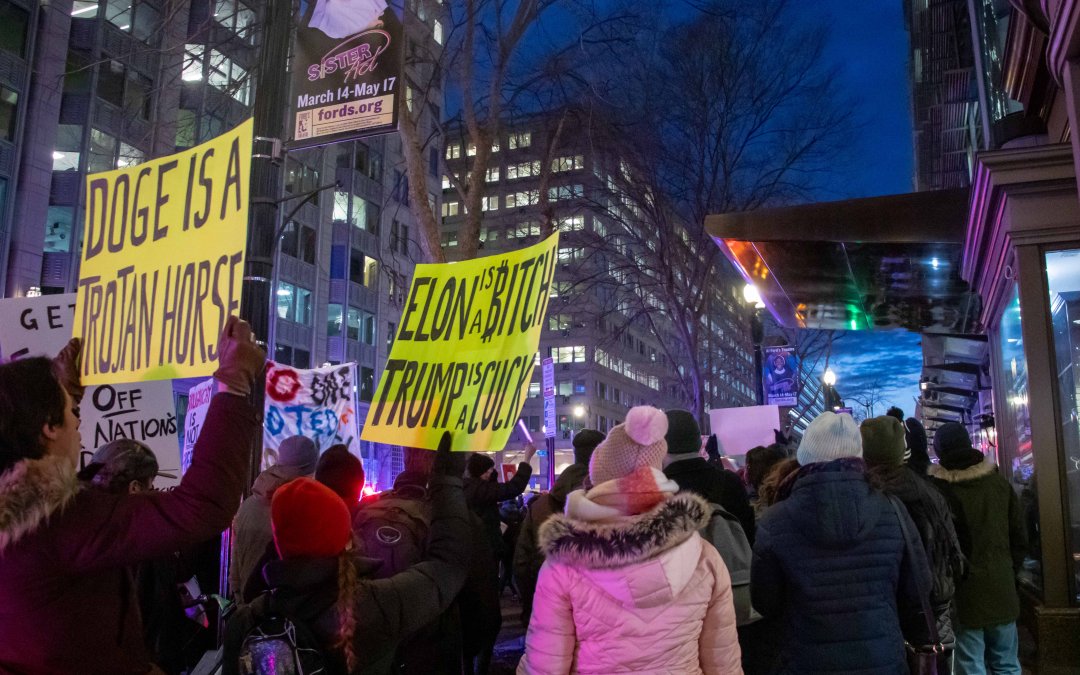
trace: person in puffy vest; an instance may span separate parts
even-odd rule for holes
[[[887,497],[872,488],[866,479],[860,430],[850,415],[825,412],[809,424],[796,454],[800,468],[783,482],[778,500],[759,521],[751,573],[751,592],[754,608],[767,617],[779,617],[781,642],[776,669],[777,673],[859,673],[863,675],[906,675],[908,671],[900,613],[911,619],[921,611],[920,589],[930,587],[930,574],[921,544],[909,553],[901,528],[901,517],[910,531],[915,529],[903,507],[897,511]]]
[[[540,542],[546,556],[538,579],[532,618],[527,631],[525,653],[518,667],[518,674],[576,673],[603,674],[624,672],[729,675],[742,673],[730,579],[719,553],[698,534],[712,513],[704,499],[690,492],[677,493],[679,486],[659,471],[666,451],[667,416],[655,407],[642,406],[630,409],[623,424],[615,426],[593,454],[589,467],[590,490],[578,490],[568,495],[565,515],[553,515],[540,528]]]
[[[423,561],[387,579],[369,578],[379,562],[357,556],[352,549],[352,527],[350,513],[341,498],[325,486],[309,478],[297,478],[276,491],[271,505],[274,543],[281,559],[269,561],[262,572],[271,590],[239,609],[226,627],[223,672],[227,675],[238,673],[241,647],[251,631],[269,611],[272,593],[274,606],[313,634],[332,673],[383,675],[396,672],[396,655],[400,644],[446,610],[459,592],[465,580],[469,564],[469,522],[461,485],[464,455],[450,452],[450,433],[444,435],[430,481],[432,516],[429,544]]]

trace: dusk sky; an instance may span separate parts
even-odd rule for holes
[[[851,140],[851,157],[846,170],[838,172],[835,181],[821,197],[823,201],[909,192],[912,188],[912,129],[908,63],[909,37],[905,28],[902,4],[899,0],[819,0],[813,3],[797,3],[800,9],[824,21],[830,32],[828,57],[839,70],[839,86],[856,101],[858,126]],[[843,397],[852,394],[860,397],[876,382],[881,385],[880,401],[874,412],[881,416],[891,404],[898,406],[910,417],[913,413],[921,366],[920,335],[901,331],[877,332],[848,332],[835,344],[831,364],[838,377],[837,390]],[[858,406],[848,397],[845,402],[852,407]]]

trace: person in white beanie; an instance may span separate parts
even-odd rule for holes
[[[863,675],[907,675],[903,625],[923,637],[920,593],[930,589],[930,572],[923,549],[916,533],[913,548],[906,547],[900,519],[911,533],[917,532],[902,504],[896,510],[886,496],[872,489],[866,478],[860,430],[850,415],[825,412],[809,425],[796,454],[801,467],[782,484],[780,499],[759,522],[753,553],[750,588],[754,608],[766,616],[779,618],[782,634],[777,673],[859,673]]]
[[[697,534],[711,516],[709,504],[692,493],[678,493],[678,485],[664,476],[661,468],[666,452],[667,417],[657,408],[642,406],[630,409],[624,423],[613,428],[591,456],[587,489],[573,492],[567,496],[565,515],[551,516],[540,529],[540,546],[546,557],[537,582],[533,612],[526,638],[526,649],[517,671],[519,675],[637,673],[679,673],[685,675],[733,675],[742,672],[730,577],[718,552]]]

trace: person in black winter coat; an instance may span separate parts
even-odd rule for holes
[[[782,639],[777,668],[778,673],[858,673],[862,675],[908,675],[900,615],[917,616],[921,603],[918,589],[930,587],[930,574],[923,549],[916,541],[913,551],[907,550],[901,528],[901,519],[913,530],[909,516],[868,484],[864,471],[860,431],[850,416],[826,412],[813,421],[805,433],[797,454],[801,467],[784,485],[789,494],[767,511],[758,526],[751,571],[751,593],[754,607],[766,617],[779,616],[782,624]]]
[[[754,514],[742,480],[734,473],[710,463],[700,456],[701,444],[700,429],[693,415],[685,410],[666,411],[669,426],[666,438],[668,449],[664,471],[665,475],[679,485],[680,489],[694,492],[711,503],[716,503],[738,519],[750,543],[754,543],[755,529]]]
[[[905,430],[905,441],[908,451],[905,463],[918,474],[926,475],[931,462],[928,452],[928,441],[925,429],[919,420],[910,417],[904,422]]]
[[[505,483],[498,483],[494,461],[487,455],[475,453],[469,457],[465,472],[464,489],[467,505],[479,521],[479,527],[470,532],[471,547],[476,555],[469,582],[461,595],[459,604],[463,629],[464,673],[487,673],[501,624],[501,609],[499,603],[499,560],[506,552],[500,525],[499,503],[519,496],[525,491],[532,474],[530,462],[537,449],[529,443],[526,447],[525,460],[519,464],[514,477]]]
[[[953,517],[945,496],[929,481],[904,464],[905,444],[905,428],[893,415],[865,420],[860,427],[870,483],[887,495],[894,496],[904,503],[923,544],[932,575],[930,594],[930,605],[935,617],[939,642],[945,649],[938,659],[938,675],[947,675],[951,670],[952,651],[956,643],[951,618],[952,603],[956,587],[956,579],[961,573],[963,556],[954,526]],[[915,634],[925,630],[920,619],[919,625],[907,627]],[[920,646],[930,645],[929,635],[920,640]]]
[[[564,511],[566,499],[570,492],[581,488],[588,476],[588,465],[593,452],[598,444],[606,438],[602,432],[586,428],[574,435],[573,442],[575,462],[563,470],[549,493],[542,494],[530,503],[517,540],[513,561],[515,577],[522,601],[522,619],[527,629],[531,615],[536,583],[545,557],[539,546],[539,529],[550,516]]]
[[[272,504],[274,543],[282,559],[268,563],[262,572],[272,590],[236,612],[226,627],[223,673],[233,675],[238,672],[240,651],[245,635],[274,609],[303,623],[314,635],[333,673],[389,674],[395,671],[395,656],[399,644],[445,611],[464,585],[469,563],[469,522],[459,477],[464,469],[464,456],[450,452],[449,432],[441,442],[430,487],[433,517],[425,560],[387,579],[367,579],[378,563],[357,557],[351,550],[351,517],[343,501],[327,487],[308,478],[299,478],[276,491]]]

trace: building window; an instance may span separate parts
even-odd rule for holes
[[[394,342],[396,334],[396,326],[394,322],[388,322],[387,335],[387,349],[389,350],[392,346]]]
[[[481,209],[482,212],[493,211],[498,210],[499,206],[499,197],[495,195],[493,196],[486,196],[482,198]]]
[[[552,172],[556,173],[584,169],[583,155],[573,155],[560,157],[553,159],[551,167]]]
[[[505,200],[506,208],[512,208],[539,204],[539,190],[535,189],[506,194]]]
[[[524,162],[516,164],[507,165],[507,180],[539,176],[541,172],[539,159],[531,162]]]
[[[585,360],[585,346],[562,346],[560,347],[550,347],[550,355],[556,363],[583,363]]]
[[[204,74],[204,69],[203,58],[205,50],[204,46],[199,44],[186,44],[181,79],[188,82],[202,81]]]
[[[218,23],[232,31],[249,43],[253,43],[255,18],[255,13],[244,4],[235,0],[217,0],[215,5],[214,18]]]
[[[250,81],[247,71],[242,68],[222,53],[212,49],[210,55],[208,66],[209,73],[208,78],[208,83],[215,88],[230,96],[243,105],[249,105]]]
[[[528,398],[539,398],[541,394],[541,386],[539,382],[531,382],[529,386],[528,393]]]
[[[584,216],[580,215],[575,216],[563,217],[556,219],[556,228],[561,231],[565,232],[572,231],[580,231],[584,230]]]
[[[98,129],[91,129],[88,169],[91,173],[111,170],[115,168],[116,155],[118,146],[117,141],[114,137]]]
[[[557,201],[583,198],[584,194],[584,190],[582,185],[578,184],[576,185],[570,185],[554,187],[549,188],[549,201]]]
[[[328,304],[327,327],[327,333],[328,337],[340,337],[342,334],[343,320],[343,313],[342,304]]]
[[[508,146],[511,150],[522,148],[528,148],[531,144],[531,132],[520,132],[522,133],[510,134]]]
[[[74,208],[70,206],[49,206],[47,213],[44,252],[71,253],[71,238],[73,229],[74,213]]]
[[[277,314],[279,318],[288,320],[305,325],[311,325],[313,304],[311,291],[307,289],[280,281],[276,292],[277,306]]]
[[[567,314],[550,314],[548,317],[549,325],[549,329],[555,331],[560,331],[569,330],[572,324],[572,316]]]
[[[14,141],[17,122],[17,117],[18,93],[15,91],[6,87],[0,86],[0,138],[9,141]]]
[[[351,223],[354,227],[377,235],[380,211],[379,207],[358,196],[345,192],[336,192],[332,217],[334,221]]]
[[[366,367],[360,367],[360,378],[359,397],[361,401],[370,402],[374,395],[375,386],[374,385],[374,369]]]
[[[11,53],[23,58],[25,54],[29,19],[29,12],[7,0],[3,0],[0,4],[0,49]]]
[[[461,156],[461,144],[452,144],[447,146],[445,156],[447,160],[454,159],[459,159]]]
[[[459,213],[459,202],[455,201],[447,201],[442,203],[442,217],[448,217],[457,216]]]
[[[145,160],[145,153],[135,147],[120,141],[116,164],[116,168],[123,168],[137,165],[141,163]]]
[[[499,181],[500,173],[500,169],[497,167],[493,167],[487,169],[485,176],[485,182],[491,183]]]
[[[429,150],[429,174],[434,177],[438,177],[440,174],[440,163],[438,149],[437,147],[431,147]]]
[[[83,127],[79,125],[73,125],[59,124],[54,149],[52,154],[53,164],[53,171],[78,171],[80,162],[80,148],[82,139]]]
[[[442,45],[444,40],[443,27],[441,22],[437,18],[433,22],[433,38],[438,44]]]
[[[376,267],[377,263],[374,259],[365,255],[360,251],[355,248],[351,250],[350,259],[350,281],[365,286],[372,287],[375,281]]]
[[[291,220],[285,227],[281,243],[281,252],[310,264],[314,264],[316,256],[317,234],[314,228],[299,224]]]

